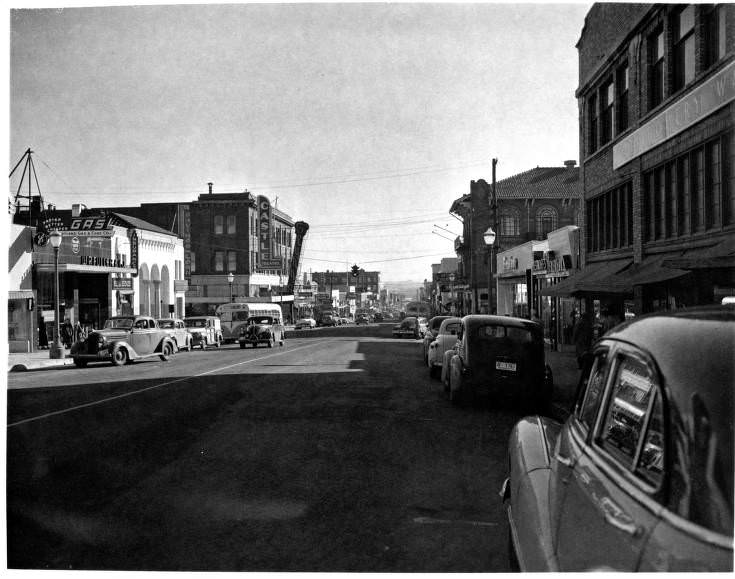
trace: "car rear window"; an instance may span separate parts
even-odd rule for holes
[[[533,336],[532,332],[526,329],[519,327],[499,325],[485,325],[478,328],[478,339],[483,340],[487,340],[504,339],[508,338],[514,341],[524,343],[533,343]]]

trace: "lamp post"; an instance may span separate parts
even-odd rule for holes
[[[450,273],[449,275],[450,287],[450,302],[451,306],[450,311],[456,309],[456,305],[454,301],[454,282],[456,278],[454,273]]]
[[[488,285],[488,314],[493,314],[493,284],[494,262],[494,245],[496,238],[496,233],[490,226],[483,235],[484,242],[489,249]]]
[[[54,337],[53,342],[49,350],[49,357],[53,359],[59,359],[64,357],[64,348],[60,336],[60,305],[59,290],[58,267],[58,262],[59,248],[63,237],[59,231],[55,230],[49,236],[50,242],[54,250],[54,272],[55,300]]]
[[[227,277],[229,285],[230,295],[230,304],[234,301],[232,289],[233,284],[234,280],[234,276],[233,272],[229,272]]]

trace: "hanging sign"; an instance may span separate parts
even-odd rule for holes
[[[130,267],[134,269],[134,271],[132,274],[135,278],[138,274],[138,238],[137,233],[135,229],[128,229],[128,236],[130,240]]]

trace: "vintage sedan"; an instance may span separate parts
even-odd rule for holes
[[[311,329],[315,328],[317,324],[315,318],[302,318],[297,320],[294,326],[295,330],[304,329]]]
[[[105,323],[103,329],[90,332],[86,339],[73,345],[70,353],[76,367],[85,367],[89,362],[108,361],[117,366],[123,365],[134,360],[157,356],[162,360],[166,361],[175,353],[175,345],[168,332],[158,327],[155,318],[140,316],[118,316],[108,319]]]
[[[252,316],[247,320],[246,324],[242,326],[238,340],[241,349],[245,348],[249,345],[256,348],[259,344],[264,344],[272,348],[277,340],[282,347],[284,344],[284,328],[279,319],[275,317],[266,315]]]
[[[419,339],[421,337],[418,320],[416,317],[410,316],[403,319],[400,324],[393,325],[392,334],[393,337],[404,338],[408,337],[409,338]]]
[[[553,379],[550,367],[545,362],[543,331],[541,324],[526,319],[492,315],[469,315],[462,318],[458,338],[457,353],[451,357],[448,370],[449,398],[455,404],[471,403],[479,395],[495,400],[502,399],[511,399],[525,409],[545,411],[550,404],[553,391]]]
[[[185,323],[180,319],[170,318],[156,319],[158,327],[168,332],[178,351],[184,350],[189,351],[192,349],[192,337],[186,327]]]
[[[216,316],[192,316],[184,319],[187,330],[190,333],[192,341],[192,347],[200,346],[202,350],[206,349],[209,345],[213,345],[218,349],[224,340],[220,318]]]
[[[432,378],[438,377],[442,370],[445,352],[453,349],[457,342],[461,319],[457,317],[449,317],[443,316],[441,323],[433,339],[430,344],[426,362],[429,368],[429,373]]]
[[[507,510],[511,558],[522,571],[567,571],[602,570],[626,572],[673,571],[733,571],[733,388],[735,381],[735,308],[716,306],[643,316],[613,328],[594,345],[588,367],[584,368],[571,414],[563,425],[549,418],[534,416],[524,418],[513,428],[509,441],[509,475],[500,492]]]
[[[428,365],[428,354],[430,345],[439,331],[442,321],[448,318],[450,316],[434,316],[428,321],[427,328],[424,333],[422,342],[423,362]]]

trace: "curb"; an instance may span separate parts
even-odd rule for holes
[[[19,372],[34,371],[49,370],[74,364],[73,360],[69,358],[64,359],[21,363],[17,363],[8,368],[8,372]]]

